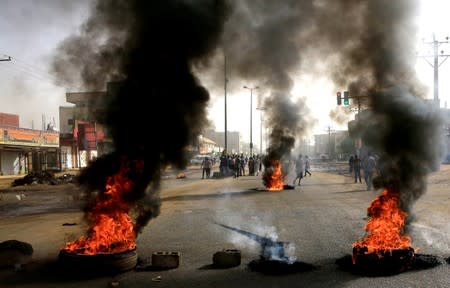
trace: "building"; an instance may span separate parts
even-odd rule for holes
[[[315,157],[327,159],[345,159],[347,154],[354,154],[354,150],[352,146],[351,149],[347,149],[345,146],[346,141],[350,139],[348,131],[344,130],[340,131],[331,131],[326,134],[320,134],[314,135],[314,143],[315,141],[314,149],[314,153]],[[351,142],[350,145],[354,146],[353,142]]]
[[[232,132],[228,131],[227,136],[227,141],[228,153],[231,154],[240,154],[242,150],[239,132]],[[225,133],[223,132],[218,132],[214,130],[210,129],[209,129],[204,132],[204,136],[209,139],[210,139],[216,143],[217,143],[218,147],[219,147],[219,151],[223,151],[225,143]]]
[[[220,152],[220,146],[215,142],[210,139],[203,136],[204,135],[199,135],[195,141],[195,142],[188,146],[188,151],[191,155],[204,154],[216,154]]]
[[[73,106],[59,108],[60,124],[60,139],[61,151],[64,158],[64,168],[79,168],[86,167],[90,161],[101,155],[105,154],[111,151],[112,147],[112,140],[108,135],[105,126],[99,123],[99,120],[103,114],[107,97],[109,93],[113,93],[116,83],[108,83],[106,91],[84,92],[72,92],[66,93],[66,101],[75,105]]]
[[[217,143],[210,139],[201,135],[199,137],[199,154],[211,154],[220,153],[220,147]]]
[[[0,113],[0,175],[15,175],[26,174],[33,171],[57,170],[61,170],[61,158],[59,146],[59,132],[56,131],[49,125],[46,130],[39,130],[19,128],[19,115],[4,113]]]

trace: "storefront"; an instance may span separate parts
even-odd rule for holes
[[[57,170],[61,170],[61,166],[63,161],[59,147],[59,132],[55,131],[45,131],[4,126],[0,126],[0,175],[17,175],[26,174],[32,171]]]

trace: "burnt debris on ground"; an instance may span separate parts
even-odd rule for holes
[[[373,277],[397,275],[398,274],[409,271],[430,269],[438,266],[446,262],[444,260],[437,256],[425,254],[415,254],[414,256],[408,264],[401,267],[396,266],[397,262],[393,261],[389,264],[388,262],[384,261],[367,261],[362,264],[353,264],[352,255],[346,255],[336,260],[335,264],[336,263],[341,270],[354,274]]]
[[[46,184],[55,185],[69,183],[74,183],[76,180],[76,176],[71,174],[64,174],[60,176],[55,176],[55,174],[49,171],[42,171],[38,172],[31,172],[21,178],[15,179],[11,184],[12,187],[27,185],[36,184]]]
[[[307,263],[299,261],[295,261],[291,263],[289,262],[277,260],[269,260],[262,257],[256,260],[252,260],[248,265],[249,269],[253,271],[268,275],[278,275],[298,273],[311,271],[317,269],[314,265]]]

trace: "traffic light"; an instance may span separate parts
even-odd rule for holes
[[[341,92],[337,92],[337,105],[341,105]]]
[[[348,106],[349,104],[349,93],[348,91],[344,91],[344,100],[343,102],[345,106]]]

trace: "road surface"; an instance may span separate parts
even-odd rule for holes
[[[350,176],[312,170],[312,176],[304,178],[301,186],[278,192],[263,191],[261,176],[202,180],[199,168],[186,170],[186,179],[176,179],[176,173],[169,173],[164,176],[161,194],[162,203],[161,214],[149,222],[137,239],[137,250],[140,259],[148,259],[156,251],[176,251],[180,253],[180,264],[178,268],[160,271],[128,271],[114,276],[81,277],[81,275],[60,276],[51,264],[56,262],[61,247],[67,242],[78,238],[88,228],[83,223],[83,214],[79,210],[82,192],[72,184],[49,186],[18,187],[1,190],[0,211],[0,240],[16,239],[30,243],[34,247],[33,262],[24,267],[23,271],[0,269],[0,287],[113,287],[167,287],[438,287],[450,287],[450,266],[444,260],[450,256],[449,194],[450,184],[450,166],[442,166],[441,170],[430,175],[427,193],[418,200],[413,208],[414,220],[408,231],[416,252],[435,256],[441,263],[436,267],[424,270],[410,271],[391,276],[371,277],[358,275],[341,270],[336,261],[352,254],[352,243],[364,237],[367,208],[380,191],[366,191],[364,184],[355,184]],[[295,260],[315,266],[314,270],[280,275],[269,275],[251,270],[248,264],[260,257],[261,248],[258,242],[244,234],[226,228],[218,223],[257,235],[268,235],[293,245]],[[242,258],[240,266],[224,269],[215,269],[211,266],[213,254],[224,249],[240,249]],[[17,195],[25,194],[19,201]],[[68,226],[63,223],[77,224]]]

